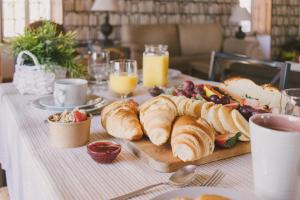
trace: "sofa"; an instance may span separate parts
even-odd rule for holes
[[[221,51],[223,50],[229,53],[235,53],[242,54],[258,58],[262,55],[258,41],[249,41],[230,38],[224,40],[222,27],[218,24],[159,24],[151,25],[123,25],[121,28],[121,44],[130,48],[131,52],[131,58],[137,60],[140,68],[142,67],[142,57],[145,44],[166,44],[170,48],[168,48],[170,56],[170,67],[180,70],[184,73],[193,75],[198,72],[207,75],[209,70],[211,51]]]

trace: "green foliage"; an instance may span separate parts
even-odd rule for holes
[[[75,57],[75,32],[59,33],[58,32],[55,25],[52,24],[48,21],[44,21],[43,25],[35,29],[31,29],[25,30],[24,34],[19,36],[13,40],[13,52],[16,57],[21,51],[27,50],[34,54],[37,58],[40,63],[46,67],[46,70],[54,70],[54,66],[60,66],[66,68],[68,73],[70,77],[83,77],[86,75],[86,71],[83,65],[76,63],[74,59]],[[33,64],[29,58],[25,58],[25,64]]]

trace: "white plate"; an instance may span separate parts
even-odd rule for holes
[[[40,99],[35,99],[37,100],[32,101],[31,106],[32,104],[32,107],[43,110],[57,112],[62,112],[66,110],[69,111],[73,110],[74,108],[55,107],[47,107],[43,105],[40,103]],[[102,108],[108,104],[108,101],[106,99],[102,99],[102,101],[94,105],[82,107],[79,108],[88,112],[93,112],[98,110]]]
[[[87,103],[83,105],[75,106],[60,106],[55,104],[54,100],[53,95],[48,95],[50,96],[46,96],[39,98],[39,103],[43,106],[48,108],[59,109],[74,109],[75,107],[82,108],[93,106],[103,101],[103,98],[95,95],[89,95],[87,98]]]
[[[186,187],[188,188],[184,188],[168,192],[158,196],[151,200],[173,200],[180,197],[196,198],[204,194],[210,194],[221,195],[225,197],[229,198],[232,200],[260,200],[254,194],[241,192],[235,190],[223,188],[207,187]]]
[[[182,74],[182,72],[178,70],[174,69],[170,69],[169,67],[168,73],[168,77],[171,79],[172,79],[176,78]],[[138,76],[140,80],[142,80],[143,74],[142,70],[138,70]]]

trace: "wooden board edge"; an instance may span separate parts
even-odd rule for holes
[[[161,162],[154,159],[143,151],[140,151],[131,141],[127,141],[123,140],[124,144],[126,144],[129,149],[129,151],[139,158],[144,162],[148,164],[151,168],[158,172],[167,173],[174,172],[172,171],[171,171],[168,163]]]
[[[234,153],[233,149],[229,150],[231,149],[225,149],[228,151],[232,152],[227,155],[222,157],[223,158],[216,157],[212,159],[211,158],[210,156],[204,157],[200,159],[195,161],[185,162],[181,162],[169,163],[161,162],[156,160],[152,157],[150,156],[141,149],[140,149],[131,141],[124,141],[129,149],[131,153],[132,153],[142,160],[142,161],[146,163],[152,168],[156,171],[164,173],[170,173],[175,171],[187,165],[197,165],[197,166],[226,159],[243,155],[247,154],[251,152],[251,148],[249,143],[245,148],[244,148],[240,151],[238,155]]]

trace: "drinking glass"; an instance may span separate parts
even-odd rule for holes
[[[119,60],[114,60],[110,62],[111,70],[110,68],[109,86],[112,91],[120,95],[122,99],[126,99],[128,95],[134,91],[137,85],[138,80],[137,67],[137,63],[135,60],[127,59],[117,59]]]
[[[300,88],[292,88],[290,89],[286,89],[282,91],[281,100],[281,113],[283,114],[292,115],[300,117]]]
[[[108,78],[109,70],[109,62],[110,56],[109,51],[104,50],[100,50],[92,53],[91,62],[90,60],[89,69],[89,75],[96,80],[96,86],[98,86],[103,89],[104,88],[106,87]]]

